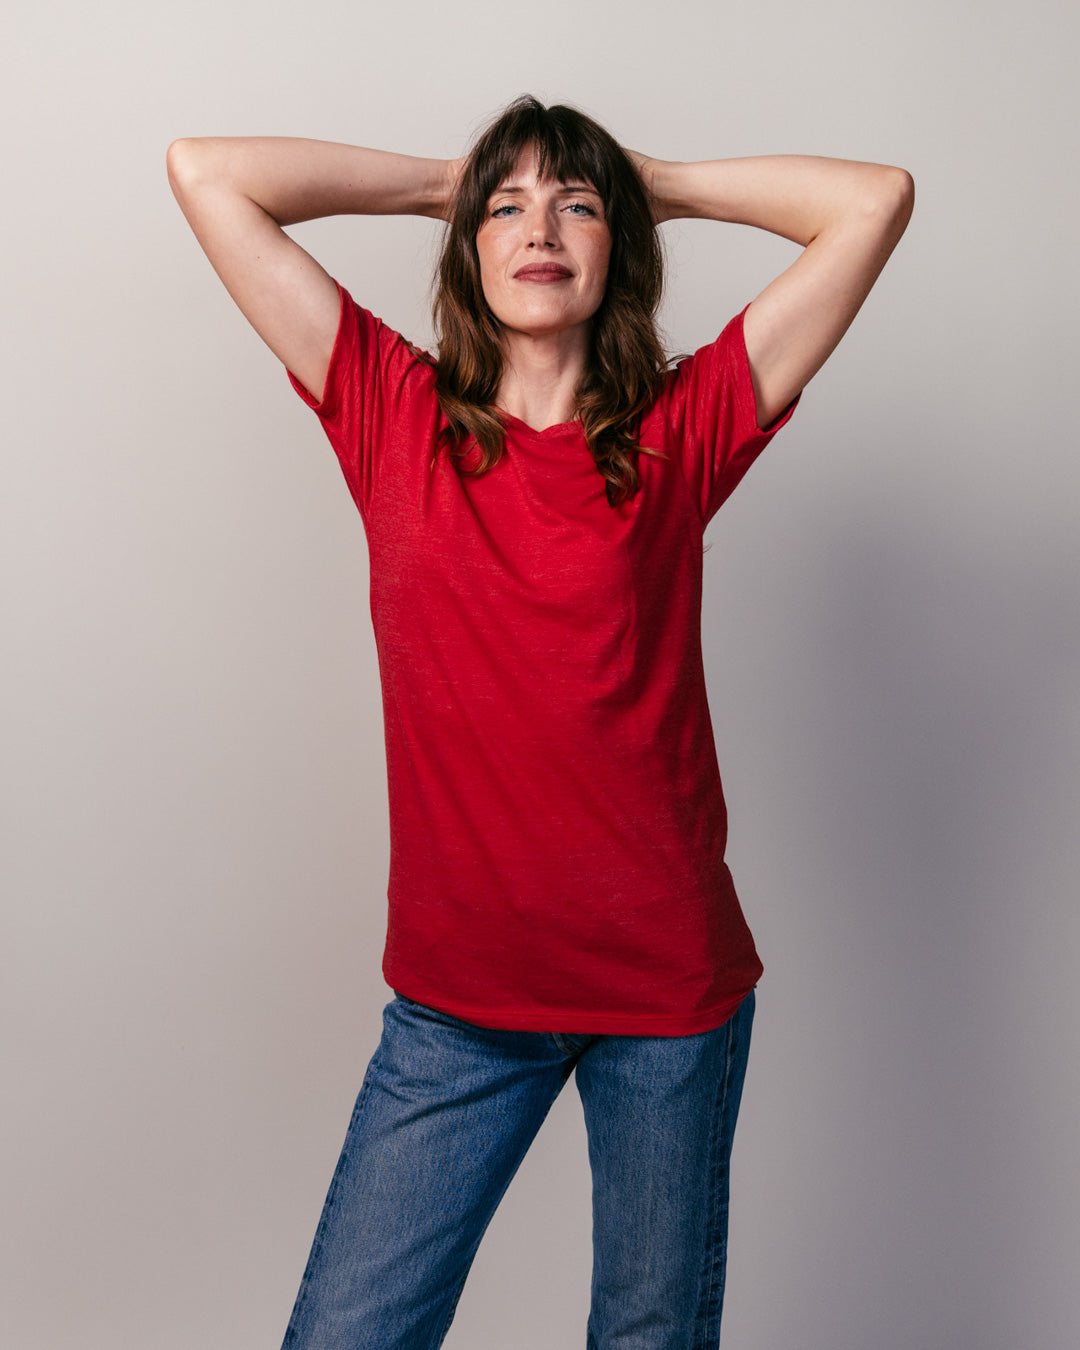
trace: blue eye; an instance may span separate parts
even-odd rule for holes
[[[598,217],[598,210],[588,203],[583,201],[565,203],[562,208],[565,212],[584,217]],[[492,219],[506,218],[511,214],[519,213],[521,209],[516,203],[506,203],[491,210],[490,215]]]

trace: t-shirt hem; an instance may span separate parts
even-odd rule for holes
[[[712,1008],[692,1014],[656,1015],[618,1014],[578,1011],[527,1012],[510,1009],[476,1008],[406,990],[394,984],[393,991],[405,998],[470,1024],[488,1029],[583,1034],[677,1036],[695,1034],[715,1029],[729,1021],[755,984]]]

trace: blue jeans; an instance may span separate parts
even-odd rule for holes
[[[382,1038],[367,1071],[328,1193],[282,1350],[435,1350],[443,1343],[482,1234],[558,1093],[574,1070],[584,1112],[592,1176],[593,1266],[586,1350],[710,1350],[717,1345],[726,1268],[729,1159],[748,1055],[755,997],[752,990],[726,1025],[704,1033],[674,1037],[527,1032],[481,1028],[396,994],[384,1010]]]

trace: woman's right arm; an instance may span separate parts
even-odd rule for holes
[[[174,141],[167,152],[168,179],[179,204],[206,255],[234,301],[266,343],[309,391],[321,399],[339,318],[340,304],[336,286],[326,271],[282,229],[285,225],[336,214],[416,214],[445,220],[460,162],[419,158],[336,143],[296,138],[190,138]]]

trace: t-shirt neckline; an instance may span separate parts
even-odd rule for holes
[[[497,410],[506,425],[513,428],[519,434],[523,433],[536,438],[544,438],[576,433],[581,431],[581,424],[577,420],[573,420],[553,425],[543,429],[534,428],[516,416],[499,407]]]

